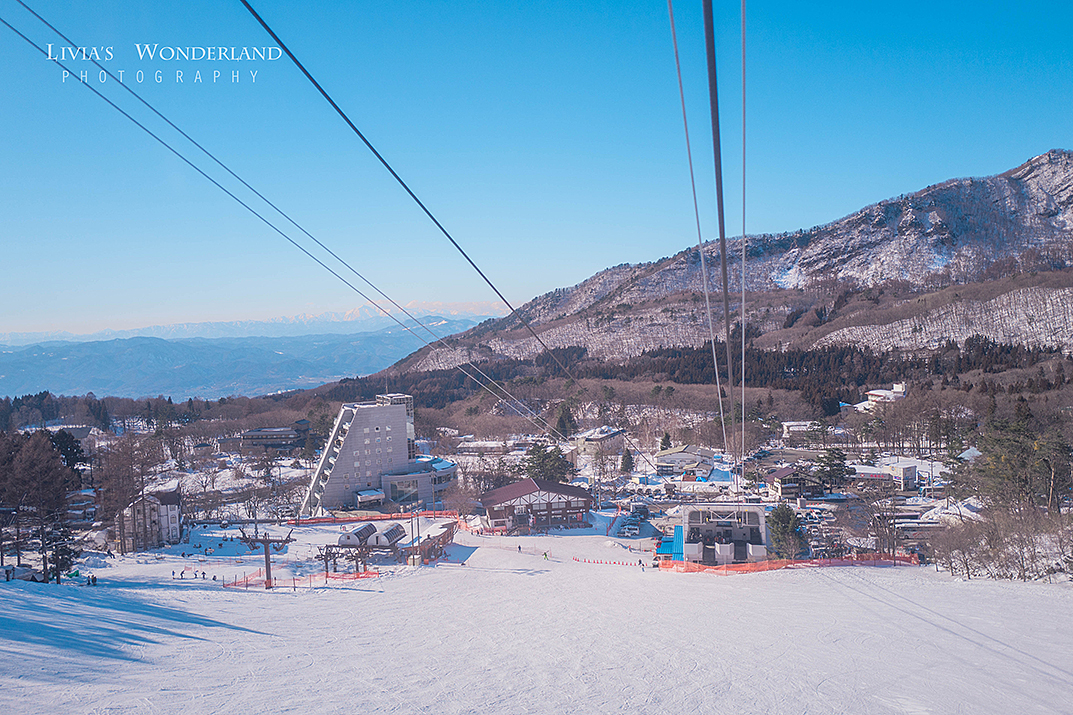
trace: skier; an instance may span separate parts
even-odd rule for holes
[[[522,550],[520,545],[518,545],[518,551],[520,554]]]
[[[543,552],[543,559],[545,560],[549,560],[548,558],[548,554],[545,550],[545,552]]]

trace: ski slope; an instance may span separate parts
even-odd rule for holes
[[[622,541],[590,534],[492,538],[459,533],[449,562],[421,568],[399,567],[382,577],[312,589],[231,590],[209,581],[173,580],[170,572],[190,563],[175,547],[154,558],[108,560],[97,587],[0,582],[0,712],[11,713],[475,713],[1069,713],[1073,688],[1073,589],[1064,584],[957,581],[926,567],[854,567],[789,570],[734,576],[642,571]],[[316,543],[328,543],[339,529],[303,527],[277,575],[299,577],[317,566],[302,561]],[[629,566],[583,563],[573,558],[633,563]]]

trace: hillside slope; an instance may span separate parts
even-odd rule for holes
[[[880,202],[824,226],[783,234],[748,238],[747,322],[765,335],[758,343],[770,347],[844,343],[917,349],[979,333],[1000,341],[1070,346],[1073,339],[1073,287],[1064,269],[1073,264],[1073,151],[1051,150],[1010,171],[987,178],[953,179],[904,196]],[[656,262],[611,267],[572,287],[553,291],[528,302],[520,311],[549,347],[584,346],[594,358],[621,360],[654,348],[701,344],[708,338],[700,255],[695,247]],[[408,371],[450,368],[465,361],[501,357],[530,358],[542,348],[513,316],[485,323],[457,338],[452,349],[422,350],[397,367]],[[721,286],[718,243],[704,245],[710,287],[717,292]],[[740,239],[729,241],[731,288],[740,291]],[[1032,275],[1041,271],[1058,277],[1035,283],[994,281],[1022,273]],[[857,304],[852,321],[845,320],[847,296],[867,296]],[[721,301],[712,296],[717,336],[722,332]],[[977,285],[963,297],[949,287]],[[833,322],[839,309],[844,313],[841,324]],[[982,291],[989,295],[983,303],[976,296]],[[879,309],[869,317],[867,306]]]

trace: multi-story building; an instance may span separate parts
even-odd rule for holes
[[[118,550],[123,553],[141,551],[179,543],[182,535],[181,504],[181,495],[178,489],[173,491],[152,493],[137,498],[117,515],[113,531],[113,536]]]
[[[329,509],[388,499],[402,505],[431,505],[440,500],[457,473],[457,466],[448,460],[416,454],[415,444],[413,398],[403,394],[377,395],[375,402],[343,404],[301,507],[301,514],[307,516]]]
[[[618,455],[622,453],[624,446],[624,430],[618,429],[605,425],[599,427],[586,430],[570,437],[569,441],[577,449],[580,454],[591,456],[599,454]]]
[[[274,428],[263,428],[251,430],[242,433],[240,437],[241,449],[248,450],[259,448],[287,451],[304,448],[309,433],[310,421],[306,419],[295,421],[290,427]]]

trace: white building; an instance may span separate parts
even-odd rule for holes
[[[584,431],[570,437],[569,441],[577,449],[580,454],[591,456],[601,453],[615,455],[622,454],[624,443],[624,431],[605,425]]]
[[[456,476],[457,466],[448,460],[416,454],[413,421],[413,399],[408,394],[377,395],[375,402],[343,404],[301,507],[302,516],[314,515],[322,510],[389,499],[400,504],[433,503],[441,499],[443,493]]]
[[[860,483],[867,484],[889,485],[901,491],[911,491],[917,489],[918,481],[916,464],[899,462],[886,464],[876,467],[859,464],[846,465],[855,472],[847,477],[851,481],[856,480]]]
[[[166,492],[156,492],[136,499],[117,515],[112,535],[117,549],[122,553],[141,551],[179,543],[182,535],[181,506],[181,493],[177,490]]]
[[[854,409],[859,412],[869,412],[875,409],[879,404],[899,401],[905,398],[907,394],[906,382],[894,383],[891,390],[879,389],[871,390],[866,393],[866,400],[853,405]]]
[[[683,474],[688,470],[695,470],[699,468],[706,468],[705,474],[713,467],[716,454],[714,450],[691,445],[685,445],[656,452],[656,470],[659,475]]]

